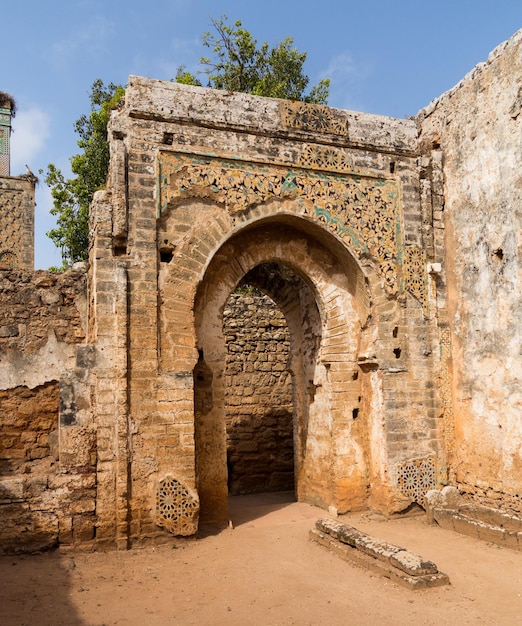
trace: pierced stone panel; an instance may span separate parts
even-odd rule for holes
[[[178,481],[171,477],[167,477],[159,483],[156,495],[156,522],[158,526],[165,528],[174,534],[186,536],[195,534],[198,528],[199,508],[199,499]]]
[[[425,457],[425,458],[409,460],[399,464],[396,467],[398,485],[401,492],[412,500],[418,503],[423,504],[425,494],[431,489],[435,489],[437,485],[435,465],[433,457]]]

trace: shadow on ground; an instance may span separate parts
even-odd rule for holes
[[[293,491],[267,493],[235,496],[229,496],[229,517],[233,527],[247,525],[256,527],[283,524],[290,522],[320,517],[323,512],[319,509],[310,505],[297,502]]]
[[[54,551],[41,554],[20,556],[0,556],[0,621],[3,626],[81,626],[87,624],[80,617],[70,600],[72,585],[72,578],[75,574],[75,563],[72,556],[61,555]]]

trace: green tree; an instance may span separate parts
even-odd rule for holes
[[[249,31],[243,28],[240,21],[236,21],[232,27],[228,25],[226,15],[217,20],[213,18],[212,23],[215,33],[206,32],[202,37],[203,45],[211,51],[213,57],[203,57],[199,60],[205,68],[209,87],[264,96],[298,100],[320,104],[327,104],[330,81],[326,78],[306,92],[310,79],[302,72],[307,55],[298,51],[293,45],[293,39],[288,37],[272,49],[266,42],[259,46]],[[53,200],[52,214],[57,217],[57,226],[46,233],[62,251],[62,269],[87,258],[89,245],[88,222],[90,205],[95,191],[104,187],[109,167],[109,147],[107,139],[107,127],[111,109],[115,108],[124,94],[123,86],[111,83],[106,86],[99,78],[92,85],[90,95],[91,109],[89,115],[83,115],[75,122],[75,130],[80,138],[77,143],[82,152],[70,158],[71,170],[75,177],[67,179],[54,164],[48,165],[45,181],[50,187]],[[183,84],[202,85],[201,81],[180,65],[176,75],[176,81]]]
[[[236,21],[233,26],[229,26],[226,15],[218,19],[213,19],[212,23],[215,32],[206,32],[202,37],[203,45],[211,50],[213,57],[201,57],[200,62],[205,68],[202,72],[207,75],[208,86],[217,89],[247,93],[255,95],[297,100],[320,104],[327,104],[330,83],[329,79],[323,79],[306,93],[310,78],[302,72],[308,54],[298,51],[293,45],[293,39],[289,36],[273,48],[266,42],[259,46],[249,31],[242,27],[241,21]],[[185,84],[202,84],[181,65],[176,76],[176,81]]]
[[[78,261],[85,260],[88,255],[88,230],[89,208],[94,192],[105,186],[109,163],[109,145],[107,139],[107,126],[111,110],[117,105],[124,93],[124,87],[111,83],[106,86],[98,78],[92,85],[90,95],[91,110],[89,115],[82,115],[75,123],[75,130],[80,138],[77,143],[82,152],[70,158],[71,170],[75,177],[67,180],[61,171],[53,164],[48,165],[45,181],[50,187],[53,200],[52,214],[57,217],[57,226],[46,233],[61,250],[62,256],[62,270]]]

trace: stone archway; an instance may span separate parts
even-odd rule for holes
[[[228,297],[249,273],[269,263],[289,270],[305,284],[277,303],[287,319],[295,347],[290,359],[295,395],[296,490],[299,499],[344,511],[368,505],[387,513],[403,510],[446,476],[445,423],[439,418],[438,351],[438,320],[427,262],[439,261],[430,217],[435,197],[428,181],[439,185],[440,171],[420,156],[416,123],[350,113],[311,105],[218,92],[132,77],[122,109],[114,113],[110,128],[111,164],[107,188],[93,204],[89,335],[96,344],[95,392],[98,434],[97,536],[116,537],[119,544],[158,532],[158,526],[188,535],[196,530],[200,495],[202,518],[227,519],[223,310]],[[314,327],[318,345],[306,334]]]
[[[291,216],[281,214],[274,218],[257,222],[241,230],[220,247],[208,265],[197,292],[195,310],[197,345],[200,357],[196,372],[207,371],[202,381],[195,375],[195,397],[196,483],[200,499],[202,521],[227,521],[227,479],[225,405],[226,401],[225,366],[225,341],[222,328],[223,309],[231,292],[244,281],[257,286],[276,302],[286,318],[291,338],[290,370],[292,375],[294,400],[294,437],[296,493],[299,500],[344,510],[364,505],[367,495],[368,455],[365,416],[360,410],[363,392],[357,362],[361,331],[368,314],[367,293],[361,293],[362,272],[348,251],[337,246],[322,229]],[[203,410],[198,410],[200,391],[205,388],[208,394]]]

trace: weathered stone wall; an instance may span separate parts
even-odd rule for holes
[[[0,233],[0,268],[11,268],[32,270],[34,265],[34,218],[35,196],[35,177],[27,176],[14,177],[2,176],[0,180],[0,222],[2,226]]]
[[[372,505],[385,511],[400,510],[421,498],[424,489],[437,484],[439,470],[446,467],[437,414],[439,398],[432,379],[437,337],[427,262],[433,262],[433,233],[420,191],[423,172],[418,160],[417,127],[413,122],[131,77],[122,109],[115,112],[110,124],[111,166],[107,189],[98,195],[92,211],[92,337],[104,359],[104,367],[97,372],[95,393],[103,436],[99,438],[98,533],[122,546],[180,522],[184,534],[193,515],[176,499],[175,513],[165,505],[173,493],[190,492],[192,504],[199,498],[202,520],[227,521],[226,360],[223,314],[229,296],[245,278],[271,296],[286,317],[291,338],[290,370],[293,384],[296,497],[341,511]]]
[[[0,413],[2,417],[2,437],[0,441],[0,476],[5,476],[23,473],[28,469],[27,474],[34,466],[34,462],[43,459],[47,459],[54,462],[58,457],[58,425],[59,391],[57,382],[51,382],[32,389],[26,386],[0,391]]]
[[[93,350],[86,345],[86,274],[84,268],[79,267],[64,274],[53,274],[48,272],[0,271],[0,456],[0,550],[5,551],[20,551],[40,549],[61,543],[81,542],[93,539],[95,531],[96,467],[96,437],[93,423],[88,372],[93,360]]]
[[[83,269],[60,274],[43,271],[31,272],[25,271],[1,271],[0,276],[0,294],[2,305],[0,312],[0,347],[4,356],[8,354],[22,354],[29,355],[37,353],[46,345],[51,337],[64,346],[84,342],[86,335],[85,325],[86,319],[86,277]]]
[[[453,89],[419,113],[422,145],[437,157],[431,163],[442,162],[444,203],[435,208],[434,216],[444,227],[438,260],[443,262],[448,285],[440,277],[438,307],[441,332],[441,354],[447,355],[441,377],[445,378],[447,423],[453,422],[454,441],[449,448],[452,481],[460,490],[477,498],[483,504],[508,507],[521,513],[522,437],[521,419],[522,411],[522,317],[520,288],[522,275],[522,76],[522,30],[492,52],[487,61],[474,69]]]
[[[290,490],[294,490],[294,415],[291,378],[289,371],[290,339],[288,328],[283,315],[275,303],[266,296],[248,291],[231,294],[223,314],[224,334],[227,347],[226,380],[226,400],[227,460],[229,493],[234,494]]]

